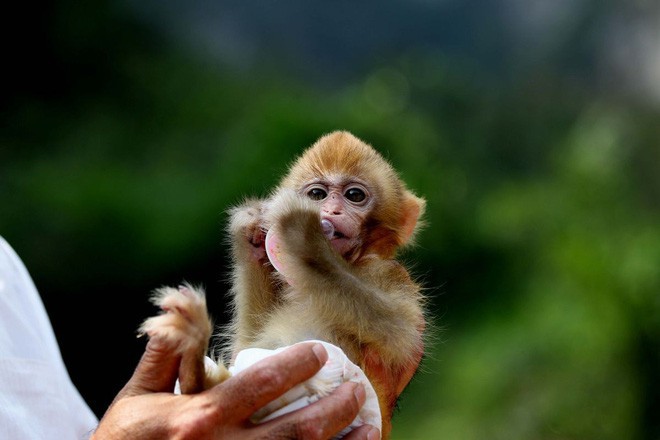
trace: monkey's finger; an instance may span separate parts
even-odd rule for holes
[[[357,415],[366,398],[364,387],[360,384],[352,382],[347,382],[338,387],[333,393],[311,405],[294,412],[283,415],[258,427],[262,429],[264,437],[273,438],[319,439],[327,439],[338,433],[352,422]],[[348,439],[367,439],[370,432],[368,428],[362,427]],[[374,428],[378,437],[378,430]]]
[[[231,414],[235,420],[247,420],[256,411],[298,384],[308,379],[321,369],[328,359],[328,354],[321,344],[311,343],[309,344],[299,344],[261,361],[240,373],[208,391],[214,401],[219,405],[220,413]]]
[[[158,338],[151,338],[148,342],[145,351],[132,376],[117,398],[157,392],[172,392],[175,383],[178,376],[179,365],[181,360],[180,356],[176,355],[167,344],[165,344]]]

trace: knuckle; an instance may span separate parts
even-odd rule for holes
[[[178,417],[172,425],[169,434],[170,438],[183,440],[188,439],[193,439],[200,434],[198,421],[196,417],[192,417],[188,414],[184,417]]]
[[[305,420],[299,421],[296,425],[296,438],[300,439],[321,440],[327,437],[324,434],[323,424],[318,421],[319,420]]]
[[[170,438],[181,439],[197,439],[202,438],[207,435],[212,431],[218,420],[222,420],[222,410],[216,405],[208,399],[201,399],[201,395],[195,405],[190,407],[188,411],[182,411],[175,417],[175,421],[171,425],[171,429]]]
[[[354,387],[345,386],[341,391],[338,390],[326,398],[328,407],[326,409],[326,413],[333,413],[335,420],[341,420],[349,424],[359,412],[361,407],[360,403],[354,391]]]
[[[253,383],[255,387],[263,388],[268,387],[268,388],[274,385],[276,385],[282,382],[282,373],[278,371],[270,365],[266,364],[262,364],[259,368],[251,372],[249,380]]]
[[[354,395],[347,403],[346,407],[346,411],[347,413],[352,415],[357,414],[360,410],[360,405],[356,397]]]

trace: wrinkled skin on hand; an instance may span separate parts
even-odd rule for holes
[[[364,402],[365,392],[363,386],[353,383],[345,383],[329,396],[307,407],[262,424],[253,424],[249,418],[255,411],[297,384],[313,376],[328,359],[325,350],[320,344],[301,344],[261,362],[218,385],[199,394],[183,395],[172,394],[179,368],[180,359],[155,337],[149,341],[145,352],[132,377],[115,399],[92,436],[92,440],[113,439],[146,439],[161,438],[184,439],[250,439],[267,438],[290,439],[325,439],[331,437],[352,422]],[[353,431],[345,438],[350,440],[379,438],[378,429],[365,425]]]

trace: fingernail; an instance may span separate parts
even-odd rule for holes
[[[322,345],[317,343],[312,348],[313,351],[321,364],[325,364],[328,358],[328,355],[326,350]]]
[[[363,385],[359,383],[355,384],[357,385],[354,389],[354,394],[360,405],[361,406],[362,406],[366,399],[366,393],[365,389]]]
[[[367,436],[367,440],[380,440],[380,432],[377,428],[373,427],[372,428],[368,433]]]

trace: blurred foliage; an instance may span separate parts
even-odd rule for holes
[[[245,196],[266,194],[294,156],[325,132],[345,128],[375,146],[394,164],[411,188],[428,199],[427,226],[416,248],[402,255],[428,287],[435,329],[430,337],[427,358],[402,400],[393,436],[402,439],[660,439],[660,350],[660,135],[659,112],[560,77],[531,76],[513,86],[490,82],[488,74],[433,54],[405,54],[338,88],[320,89],[270,63],[247,73],[191,58],[170,47],[115,7],[66,4],[42,13],[47,33],[28,59],[17,51],[16,86],[4,100],[0,143],[0,233],[16,248],[33,274],[49,311],[73,379],[96,412],[101,414],[130,372],[141,349],[132,339],[140,319],[153,311],[145,304],[148,290],[164,283],[203,282],[216,299],[214,314],[223,319],[227,248],[223,243],[224,211]]]

